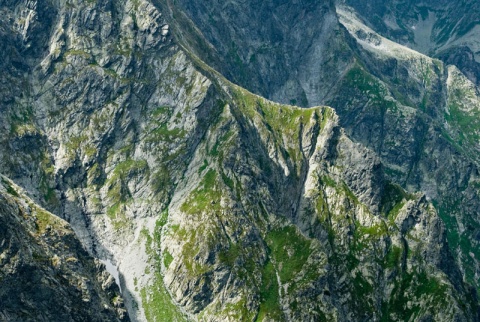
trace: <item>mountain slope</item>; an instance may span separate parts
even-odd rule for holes
[[[341,127],[346,107],[335,112],[329,107],[300,108],[271,102],[230,83],[194,54],[222,46],[198,48],[206,40],[173,4],[161,1],[91,1],[5,3],[2,13],[17,24],[2,26],[2,46],[9,60],[3,66],[2,89],[5,93],[0,120],[4,133],[0,150],[2,171],[26,189],[34,200],[69,221],[92,256],[111,260],[118,268],[123,295],[131,320],[166,321],[232,321],[413,320],[476,321],[478,308],[475,292],[463,279],[462,272],[448,246],[447,233],[432,203],[421,193],[407,192],[387,177],[381,160],[390,160],[368,140],[369,149],[351,140],[359,140],[357,134]],[[340,32],[343,40],[334,46],[353,46],[334,68],[343,77],[328,90],[307,93],[297,78],[293,94],[321,100],[322,92],[334,102],[344,85],[343,80],[357,80],[347,72],[355,71],[354,62],[366,59],[342,26],[338,25],[333,5],[302,4],[325,15],[325,24],[314,30],[315,40],[335,39],[330,32]],[[252,86],[262,85],[268,69],[259,63],[257,76],[252,78]],[[344,96],[356,101],[367,89],[357,82],[352,88],[362,92]],[[288,75],[272,87],[281,92],[290,85]],[[325,44],[312,47],[311,60],[325,51]],[[335,74],[324,73],[318,81],[326,86]],[[273,2],[259,6],[265,12],[272,8]],[[231,62],[217,61],[218,67]],[[282,74],[284,67],[272,68]]]
[[[348,1],[339,1],[355,8],[365,22],[382,35],[427,55],[438,58],[446,63],[455,65],[470,79],[478,85],[480,73],[478,35],[479,30],[478,26],[480,19],[479,6],[478,2],[469,0],[455,1],[437,1],[432,3],[420,1],[368,1],[363,3]]]
[[[255,93],[278,102],[306,107],[321,105],[344,70],[352,60],[352,52],[348,45],[350,38],[345,38],[345,34],[338,22],[333,1],[264,1],[260,3],[253,1],[230,1],[221,5],[213,1],[204,1],[200,3],[164,0],[159,2],[164,11],[169,13],[171,23],[175,30],[178,41],[230,80]]]
[[[424,191],[435,203],[449,230],[449,244],[457,253],[467,279],[478,287],[478,280],[475,273],[478,269],[478,259],[476,234],[478,225],[479,194],[478,187],[478,141],[476,137],[478,129],[478,93],[475,85],[453,66],[446,66],[435,60],[388,41],[366,27],[347,10],[340,14],[343,22],[365,51],[362,60],[367,63],[353,70],[350,79],[346,78],[339,89],[340,95],[328,103],[335,106],[350,134],[360,142],[375,149],[387,167],[389,176],[408,189]],[[345,93],[353,99],[345,100]],[[368,70],[373,71],[373,77],[369,75]],[[463,226],[471,227],[464,231]]]
[[[2,239],[0,250],[0,317],[4,321],[129,321],[118,289],[102,264],[90,257],[83,248],[67,223],[36,205],[6,178],[2,176],[0,188],[0,235]]]
[[[354,141],[361,143],[377,153],[386,167],[386,176],[409,191],[423,191],[438,207],[443,220],[447,223],[450,244],[467,279],[478,288],[479,255],[477,250],[479,196],[478,185],[478,108],[478,92],[469,62],[462,62],[463,53],[457,53],[456,37],[463,37],[451,28],[458,22],[475,21],[475,8],[468,12],[469,19],[460,19],[471,7],[465,2],[459,1],[460,11],[443,9],[441,4],[435,5],[422,4],[414,5],[392,1],[382,4],[370,1],[352,4],[361,14],[351,8],[336,4],[340,22],[333,14],[332,2],[318,3],[278,4],[278,9],[290,17],[302,17],[302,20],[289,20],[291,24],[281,26],[276,15],[268,15],[273,9],[266,4],[257,8],[248,2],[229,2],[228,9],[212,4],[201,5],[180,2],[180,7],[170,4],[171,14],[178,29],[188,30],[190,37],[179,37],[179,41],[213,65],[231,80],[252,91],[282,103],[294,102],[309,106],[325,104],[334,107],[340,119],[340,124]],[[385,19],[407,19],[403,26],[413,23],[412,17],[403,14],[411,8],[414,16],[421,6],[445,18],[438,18],[438,31],[443,25],[451,40],[452,59],[445,59],[439,54],[448,48],[438,39],[438,46],[421,54],[413,49],[421,49],[415,46],[413,32],[407,30],[404,41],[401,34],[389,33],[380,28],[375,19],[379,15]],[[255,65],[254,71],[238,67],[239,63],[250,66],[249,53],[260,43],[276,43],[274,53],[265,53],[265,58],[273,66],[282,66],[285,75],[280,77],[275,71],[277,67],[265,68]],[[288,46],[295,44],[297,37],[270,37],[277,34],[294,36],[297,22],[306,33],[298,36],[303,47],[295,49]],[[229,56],[227,49],[230,43],[228,39],[234,39],[239,57]],[[234,27],[238,20],[253,37],[242,36]],[[262,78],[281,88],[279,97],[277,90],[255,81]],[[298,86],[295,94],[288,90],[290,82],[284,79],[290,79]],[[375,9],[392,8],[392,13],[377,14]],[[457,67],[449,66],[438,59],[429,57],[429,53],[449,63],[456,63]],[[220,20],[214,25],[206,12]],[[301,92],[305,93],[304,100],[297,100]],[[263,19],[247,19],[259,14]],[[396,40],[411,47],[406,47],[391,40]],[[458,4],[449,2],[447,8]],[[305,14],[306,9],[316,15]],[[392,37],[389,41],[381,35]]]

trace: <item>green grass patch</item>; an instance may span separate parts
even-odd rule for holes
[[[64,57],[73,56],[80,56],[86,59],[90,59],[91,56],[90,53],[87,52],[83,50],[77,50],[71,49],[73,50],[69,50],[64,53]]]
[[[394,217],[398,214],[398,212],[404,205],[406,200],[412,200],[413,196],[405,192],[401,187],[396,184],[389,182],[387,182],[383,190],[382,198],[380,204],[380,210],[387,218]]]
[[[245,296],[243,296],[234,303],[229,303],[231,302],[225,304],[224,309],[219,312],[214,312],[213,315],[219,317],[224,317],[228,316],[232,321],[252,321],[255,315],[252,311],[248,309],[247,304],[247,300]]]
[[[364,304],[370,295],[374,294],[373,293],[373,287],[369,282],[364,279],[360,273],[357,273],[354,278],[352,282],[354,293],[355,298],[361,299]],[[372,310],[373,308],[371,304],[373,303],[369,303],[368,307],[364,305],[364,310]]]
[[[238,244],[230,243],[228,249],[223,251],[219,252],[219,260],[223,263],[224,263],[230,267],[233,267],[238,257],[240,256],[242,247],[241,244]]]
[[[320,180],[320,182],[321,182],[327,186],[332,187],[337,187],[337,184],[331,177],[327,176],[322,176]]]
[[[221,175],[224,183],[233,191],[234,191],[234,181],[222,172]]]
[[[228,142],[233,135],[235,133],[231,130],[230,130],[219,138],[215,143],[211,150],[210,150],[209,154],[214,157],[218,157],[223,158],[223,152],[225,147],[221,146],[226,142]],[[224,149],[219,149],[222,147]]]
[[[88,141],[88,137],[85,135],[80,135],[78,136],[74,136],[70,138],[68,142],[66,142],[66,147],[68,156],[71,158],[77,154],[83,144]]]
[[[161,227],[165,226],[168,220],[169,213],[168,212],[168,208],[166,208],[160,215],[160,216],[156,223],[159,227]]]
[[[203,165],[199,168],[198,173],[201,174],[208,166],[208,162],[205,158]]]
[[[278,271],[282,284],[288,282],[295,278],[304,267],[312,251],[310,250],[311,242],[302,235],[292,226],[288,226],[283,228],[274,230],[268,233],[266,240],[271,252],[275,265],[279,268]]]
[[[63,226],[63,221],[59,218],[38,207],[35,207],[36,226],[39,234],[43,234],[46,230],[47,226],[50,226],[52,229],[57,230],[61,229]]]
[[[386,256],[382,265],[385,268],[393,268],[397,267],[400,263],[402,254],[402,248],[393,245],[389,250]]]
[[[2,179],[2,183],[4,186],[7,192],[8,193],[13,196],[18,197],[19,197],[19,194],[17,192],[10,183],[9,181],[3,178]]]
[[[196,214],[206,210],[218,210],[221,194],[216,188],[217,172],[211,168],[205,175],[200,184],[190,195],[187,200],[180,208],[181,211],[190,214]]]
[[[152,116],[157,117],[161,115],[170,115],[172,108],[168,106],[164,105],[163,105],[156,108],[151,112]]]
[[[168,268],[173,261],[173,256],[167,251],[166,250],[163,254],[163,260],[165,268],[168,269]]]
[[[108,207],[107,211],[107,215],[111,222],[115,230],[121,230],[125,228],[129,225],[129,220],[125,214],[125,203],[123,202],[116,202],[116,203],[109,207]]]
[[[372,226],[362,226],[358,225],[356,228],[358,233],[361,235],[367,235],[367,234],[373,237],[380,237],[385,235],[388,233],[387,228],[387,227],[383,222]]]
[[[151,284],[141,289],[140,294],[142,299],[142,303],[147,321],[160,321],[183,322],[188,320],[175,304],[164,285],[163,278],[160,273],[156,272],[153,280]]]
[[[132,176],[145,173],[148,173],[149,168],[146,160],[136,160],[128,159],[122,162],[121,162],[115,167],[109,180],[110,183],[115,181],[119,179],[123,181],[129,176]]]
[[[183,129],[175,128],[169,130],[166,124],[163,124],[158,127],[150,132],[147,136],[146,141],[149,142],[164,142],[171,143],[177,140],[177,139],[181,139],[185,137],[186,133]]]
[[[276,275],[275,268],[272,262],[268,261],[263,268],[262,273],[262,284],[260,290],[260,303],[259,312],[257,317],[256,322],[261,322],[265,320],[284,321],[284,316],[280,306],[279,288]]]

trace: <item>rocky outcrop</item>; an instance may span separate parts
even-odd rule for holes
[[[121,296],[112,276],[106,272],[103,264],[89,256],[67,222],[46,211],[24,195],[21,189],[2,175],[0,189],[0,282],[0,318],[5,321],[129,321]]]

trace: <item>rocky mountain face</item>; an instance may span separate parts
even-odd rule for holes
[[[209,0],[198,3],[181,0],[174,3],[170,1],[162,1],[164,9],[172,13],[172,22],[178,34],[183,35],[179,39],[185,46],[232,81],[245,87],[251,91],[278,102],[305,107],[324,104],[326,98],[351,61],[352,53],[349,47],[350,37],[346,36],[338,22],[334,1],[304,1],[272,0],[259,2],[249,1],[229,1],[221,4],[216,1]],[[195,27],[184,28],[190,24]]]
[[[4,321],[129,321],[120,292],[112,277],[105,270],[104,266],[97,260],[93,260],[84,249],[67,222],[46,211],[24,195],[23,191],[2,175],[0,189],[0,232],[1,236],[0,253],[0,319]]]
[[[350,10],[339,9],[340,20],[355,37],[363,50],[364,69],[351,70],[352,79],[345,79],[337,97],[328,104],[336,105],[338,113],[343,115],[344,125],[356,139],[375,150],[387,168],[387,175],[408,190],[422,190],[434,202],[449,230],[450,247],[454,249],[467,279],[478,288],[478,214],[479,208],[478,171],[478,142],[476,138],[478,131],[478,88],[456,66],[443,64],[439,61],[409,50],[383,38],[361,23]],[[358,99],[344,100],[345,93]],[[369,69],[373,78],[364,71]]]
[[[0,55],[1,126],[0,163],[4,180],[0,211],[9,221],[1,236],[17,249],[25,265],[32,265],[64,294],[62,304],[88,321],[88,310],[106,313],[99,320],[126,319],[121,298],[98,277],[102,271],[89,256],[112,262],[118,271],[123,300],[132,321],[478,321],[478,249],[478,142],[474,119],[478,109],[477,86],[459,69],[387,40],[367,26],[352,9],[326,1],[211,2],[129,0],[65,1],[28,1],[0,1]],[[13,298],[10,307],[22,305],[25,317],[14,316],[10,308],[0,312],[8,320],[49,320],[52,309],[37,318],[31,303],[45,303],[41,295],[27,302]],[[68,224],[48,213],[49,226],[37,222],[47,213],[42,207],[68,221],[90,255],[74,242],[68,251],[55,249],[71,245],[62,237]],[[39,244],[49,262],[35,265],[34,251]],[[4,264],[2,252],[0,294],[4,294],[3,276],[14,268]],[[17,231],[32,237],[15,239],[7,236]],[[41,275],[34,283],[49,294]],[[36,228],[43,239],[36,239]],[[52,274],[62,268],[66,273]]]
[[[283,66],[298,66],[294,68],[286,68],[287,78],[299,79],[308,74],[297,72],[301,70],[316,70],[315,74],[329,79],[308,75],[308,82],[298,81],[306,97],[305,104],[309,106],[324,104],[334,107],[342,126],[351,138],[376,152],[385,166],[385,174],[391,180],[411,192],[422,191],[434,203],[447,226],[450,246],[455,253],[465,277],[479,289],[478,218],[479,210],[478,167],[479,96],[474,55],[465,61],[462,49],[476,53],[476,4],[460,1],[431,4],[391,1],[379,3],[374,1],[354,2],[336,3],[337,16],[330,23],[330,43],[313,59],[309,59],[310,48],[322,47],[322,41],[306,37],[312,44],[299,52],[299,56],[294,57],[277,45],[277,56],[271,55],[271,64],[283,64],[276,57],[289,57],[293,60]],[[253,7],[247,2],[234,2],[238,12],[236,19],[249,26],[246,30],[279,29],[276,24],[277,16]],[[195,8],[195,4],[184,4],[186,14],[199,28],[205,42],[213,44],[226,30],[220,26],[229,25],[225,15],[214,15],[224,18],[217,28],[207,20],[206,9]],[[274,90],[258,89],[248,80],[258,76],[249,75],[246,82],[234,75],[230,78],[244,87],[268,98],[285,103],[296,102],[296,95],[279,97]],[[332,17],[329,13],[324,15],[304,16],[303,21],[292,19],[290,24],[282,24],[285,35],[300,22],[303,32],[324,25],[322,17]],[[323,3],[291,3],[289,16],[300,15],[307,6],[311,12],[319,12],[320,8],[334,6]],[[238,48],[250,48],[255,45],[246,37],[240,37],[231,32],[223,37],[236,40]],[[435,28],[425,37],[425,12],[435,18]],[[228,76],[227,70],[237,70],[235,60],[230,59],[227,63],[216,67]],[[270,69],[255,68],[267,79],[276,80],[275,72]],[[263,11],[261,23],[255,19],[241,19],[255,15]],[[425,38],[433,40],[426,48],[419,48]],[[190,41],[192,47],[210,48],[206,45],[199,46],[198,42]],[[203,59],[209,61],[214,54],[203,54]],[[247,64],[249,55],[242,55],[240,60]],[[392,19],[397,19],[398,28],[393,28]],[[207,9],[213,11],[218,10],[212,3]],[[284,37],[285,46],[294,40]],[[212,45],[213,51],[218,51],[220,47]],[[228,58],[224,50],[221,55]]]

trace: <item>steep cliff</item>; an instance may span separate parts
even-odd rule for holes
[[[163,0],[159,1],[166,12],[170,12],[172,23],[177,32],[179,41],[229,79],[253,92],[278,102],[305,107],[319,105],[324,101],[352,59],[352,51],[349,47],[350,40],[339,23],[335,11],[334,1],[284,1],[272,0],[259,2],[253,1],[229,1],[225,3],[210,0],[200,2]]]
[[[68,223],[38,206],[30,199],[24,195],[22,190],[2,175],[0,187],[0,283],[0,318],[5,321],[129,321],[120,293],[111,276],[105,271],[105,267],[97,260],[92,259],[81,245]]]

